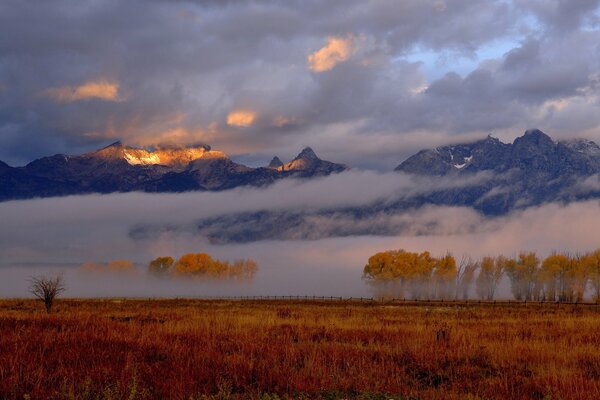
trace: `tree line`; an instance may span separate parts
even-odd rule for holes
[[[176,261],[171,256],[159,257],[151,261],[148,266],[148,272],[153,275],[159,277],[174,276],[188,276],[211,279],[226,279],[242,281],[248,281],[253,279],[258,269],[257,263],[251,259],[242,259],[231,262],[224,260],[213,259],[211,256],[205,253],[190,253],[182,256]]]
[[[373,286],[377,294],[384,297],[423,299],[469,299],[474,286],[476,298],[490,300],[496,299],[499,286],[502,280],[508,278],[512,295],[516,300],[553,301],[574,302],[583,300],[589,289],[596,302],[600,297],[600,249],[581,255],[555,252],[542,260],[535,252],[522,252],[513,258],[500,255],[483,257],[477,260],[464,255],[458,262],[453,255],[449,253],[441,257],[434,257],[427,251],[419,253],[402,250],[393,250],[377,253],[370,257],[363,271],[363,278]]]
[[[226,260],[215,259],[206,253],[189,253],[183,255],[177,260],[170,256],[166,256],[158,257],[148,263],[147,270],[148,274],[154,277],[164,278],[175,277],[190,277],[206,279],[223,280],[246,281],[253,280],[258,268],[257,263],[251,259],[242,259],[231,262]],[[114,260],[107,263],[89,262],[83,264],[79,267],[82,272],[103,273],[118,273],[132,275],[138,274],[134,263],[128,260]]]

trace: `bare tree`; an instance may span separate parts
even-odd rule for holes
[[[456,289],[455,295],[455,299],[461,298],[466,300],[469,296],[469,291],[472,283],[474,279],[476,269],[478,268],[478,263],[469,256],[465,254],[461,258],[460,262],[457,268],[456,281],[455,287]]]
[[[52,278],[44,276],[34,277],[30,278],[30,292],[38,299],[43,301],[47,312],[50,313],[54,302],[58,295],[66,290],[63,281],[62,275],[57,275],[56,277]]]

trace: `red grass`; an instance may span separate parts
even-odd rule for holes
[[[252,302],[155,300],[149,301],[58,301],[55,314],[45,315],[40,304],[30,301],[0,300],[0,399],[74,398],[89,399],[127,398],[178,399],[201,398],[308,398],[436,398],[443,399],[484,398],[528,398],[600,399],[600,316],[595,307],[540,305],[494,307],[488,306],[436,306],[293,302]]]

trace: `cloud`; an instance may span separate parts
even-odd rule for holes
[[[58,102],[71,102],[92,99],[100,99],[106,101],[120,101],[119,92],[119,83],[102,80],[96,81],[89,81],[77,86],[66,86],[55,88],[51,88],[44,91],[43,94]]]
[[[346,37],[329,37],[326,45],[308,56],[309,70],[316,72],[324,72],[332,69],[339,63],[347,60],[355,50],[355,41],[351,36]]]
[[[238,127],[246,127],[250,126],[255,122],[256,118],[256,113],[252,111],[248,110],[236,110],[229,113],[227,117],[227,124],[231,126]]]
[[[347,0],[341,7],[335,0],[324,5],[309,1],[164,2],[111,2],[100,7],[92,0],[31,3],[4,1],[0,18],[0,36],[17,38],[0,42],[0,78],[6,86],[0,94],[0,160],[19,166],[45,154],[86,152],[120,138],[135,145],[159,142],[166,136],[186,144],[200,140],[234,156],[252,157],[264,165],[275,153],[285,158],[308,144],[329,159],[386,171],[417,150],[467,137],[484,136],[491,131],[507,139],[535,126],[554,136],[600,138],[600,119],[597,112],[600,56],[597,1],[494,0],[482,2],[467,1],[407,0],[399,2]],[[227,124],[228,114],[239,109],[257,113],[251,124]],[[43,91],[53,101],[38,101]],[[113,80],[102,83],[98,77]]]

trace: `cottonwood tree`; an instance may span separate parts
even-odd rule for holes
[[[432,277],[438,260],[431,256],[429,252],[418,253],[401,250],[395,250],[378,253],[370,257],[363,270],[363,279],[372,284],[380,294],[386,297],[404,296],[405,291],[409,292],[412,298],[425,298],[432,295]],[[444,265],[442,269],[449,265],[450,261],[446,260],[448,265]],[[453,270],[450,266],[448,270]]]
[[[493,300],[498,286],[503,276],[505,268],[509,264],[509,260],[502,256],[495,257],[491,257],[483,257],[479,264],[479,273],[476,282],[476,288],[478,296],[483,299]]]
[[[257,264],[254,260],[250,259],[243,259],[241,260],[237,260],[230,264],[228,273],[229,277],[235,280],[245,281],[249,281],[253,280],[258,268]]]
[[[215,279],[252,280],[258,268],[256,261],[250,259],[240,260],[231,263],[225,260],[218,260],[205,253],[189,253],[180,257],[175,264],[173,270],[173,274],[177,276],[192,276],[200,278]]]
[[[130,274],[134,274],[136,272],[135,269],[133,262],[132,262],[128,260],[112,260],[114,261],[110,261],[107,265],[108,271],[112,272],[116,272],[120,273],[125,272]]]
[[[170,272],[172,267],[174,264],[174,259],[169,256],[164,257],[158,257],[150,262],[148,266],[148,270],[150,274],[157,276],[166,276]]]
[[[541,283],[544,289],[544,299],[550,300],[567,301],[582,300],[587,284],[588,276],[588,268],[592,268],[595,261],[593,255],[587,255],[580,259],[567,254],[553,253],[544,260],[539,275]]]
[[[58,275],[53,278],[42,276],[30,278],[30,292],[38,299],[43,301],[47,313],[51,312],[54,302],[58,295],[66,290],[66,288],[64,284],[62,275]]]
[[[469,298],[469,290],[474,279],[475,273],[478,267],[478,263],[476,262],[470,257],[466,255],[463,255],[460,262],[457,267],[456,280],[455,289],[456,287],[455,300],[461,297],[465,300]]]
[[[373,285],[376,289],[378,293],[384,297],[393,297],[397,296],[402,297],[404,294],[404,285],[406,281],[405,271],[402,270],[396,258],[397,251],[387,251],[377,253],[370,257],[363,270],[363,279]]]
[[[120,260],[114,260],[107,263],[89,262],[83,263],[80,267],[80,271],[87,273],[114,273],[121,274],[125,273],[129,275],[135,275],[137,272],[134,265],[131,261],[122,259]]]
[[[553,301],[562,299],[566,292],[566,288],[567,284],[566,279],[566,272],[570,263],[569,257],[565,254],[553,253],[544,260],[539,275],[539,279],[543,287],[543,299]]]
[[[582,269],[585,269],[589,276],[589,282],[593,291],[593,296],[595,301],[598,302],[600,299],[600,249],[599,249],[587,254],[582,257],[581,261],[582,265]]]
[[[541,289],[539,284],[538,275],[540,271],[540,260],[534,251],[527,253],[520,253],[516,261],[507,263],[505,269],[506,273],[509,278],[513,295],[518,300],[539,300]]]
[[[456,280],[458,272],[455,258],[450,254],[448,254],[443,257],[436,259],[434,268],[433,277],[435,288],[434,298],[447,299],[454,297]]]

